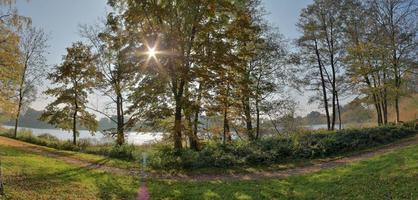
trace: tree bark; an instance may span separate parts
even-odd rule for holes
[[[75,103],[76,107],[75,105],[75,110],[73,116],[73,145],[76,145],[77,144],[76,140],[77,136],[77,119],[76,121],[78,111],[78,107],[77,103]]]
[[[21,90],[20,92],[18,106],[16,116],[14,129],[14,133],[13,137],[16,138],[17,138],[17,134],[18,130],[19,120],[21,111],[22,103],[22,99]]]
[[[23,103],[24,94],[23,93],[24,88],[23,88],[25,83],[26,77],[26,73],[28,65],[28,60],[26,60],[25,63],[23,71],[23,74],[20,81],[19,90],[19,94],[18,105],[15,122],[14,131],[14,138],[17,138],[18,125],[21,111]]]
[[[16,138],[17,138],[17,134],[18,130],[19,120],[21,111],[22,103],[23,98],[21,89],[20,88],[19,94],[19,98],[18,107],[16,115],[14,130],[14,134],[13,137]]]
[[[252,140],[252,141],[256,139],[253,132],[252,119],[251,114],[250,99],[247,95],[244,100],[244,111],[246,123],[247,134],[250,140]]]
[[[198,139],[197,133],[198,134],[199,117],[200,110],[200,106],[198,106],[195,111],[193,126],[193,130],[192,132],[193,136],[193,140],[192,140],[190,145],[191,149],[196,150],[200,149],[199,148]]]
[[[230,141],[230,130],[228,116],[228,107],[225,107],[224,110],[223,123],[224,121],[223,126],[223,143],[225,144],[227,140]]]
[[[120,94],[118,94],[116,99],[117,109],[117,141],[116,141],[118,145],[122,145],[125,143],[124,130],[124,125],[123,102],[122,95]]]
[[[228,80],[227,83],[226,93],[224,97],[224,103],[223,120],[223,142],[225,145],[226,141],[230,141],[229,142],[232,140],[230,130],[229,122],[228,118],[229,106],[229,100],[230,88],[230,84]]]
[[[73,116],[73,145],[76,145],[77,143],[76,138],[77,140],[77,122],[76,118],[77,120],[78,108],[78,94],[77,92],[79,91],[75,91],[74,96],[74,104],[75,108]],[[75,81],[74,84],[75,90],[77,90],[78,86],[77,81]]]
[[[182,149],[182,104],[183,92],[184,86],[184,82],[182,82],[178,88],[178,91],[175,92],[175,114],[174,133],[174,147],[176,151],[178,151]]]

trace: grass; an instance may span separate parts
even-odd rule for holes
[[[2,136],[42,146],[44,146],[56,149],[92,154],[105,156],[119,159],[129,161],[138,161],[140,156],[143,151],[147,150],[147,145],[141,145],[141,146],[129,144],[125,144],[121,146],[117,146],[112,142],[108,143],[98,144],[92,143],[92,141],[88,139],[77,139],[77,145],[73,145],[71,140],[61,140],[54,136],[50,134],[46,133],[36,136],[32,132],[30,129],[23,129],[18,131],[17,138],[14,137],[13,129],[5,129],[0,126],[0,136]]]
[[[36,147],[39,148],[48,152],[52,152],[59,155],[76,159],[93,163],[102,163],[103,161],[107,162],[105,164],[108,166],[116,167],[124,169],[140,169],[140,163],[138,162],[129,161],[121,159],[113,158],[108,157],[106,156],[91,154],[84,153],[71,151],[61,150],[56,149],[44,146],[40,146]],[[3,136],[0,135],[0,137],[5,137]],[[20,141],[21,142],[25,143],[26,142]]]
[[[355,163],[345,166],[310,174],[285,178],[269,178],[260,180],[196,182],[149,180],[148,185],[152,199],[265,199],[418,199],[418,145],[365,161]],[[27,200],[44,199],[133,199],[140,184],[138,178],[130,176],[116,175],[96,170],[89,170],[52,158],[28,152],[8,146],[0,145],[0,153],[6,182],[5,189],[6,195],[3,199],[23,199]],[[97,158],[93,155],[74,153],[69,156],[82,156],[87,157],[92,156]]]
[[[73,165],[68,164],[62,161],[13,148],[8,146],[0,146],[1,151],[0,153],[5,181],[5,190],[6,196],[2,199],[20,199],[24,200],[53,199],[128,199],[134,199],[139,185],[139,179],[131,176],[116,175],[96,170],[90,170]]]
[[[242,199],[344,199],[418,199],[418,145],[406,149],[365,161],[355,163],[345,166],[310,174],[280,179],[274,178],[259,180],[237,181],[188,182],[174,181],[151,181],[148,185],[150,189],[151,195],[155,199]]]

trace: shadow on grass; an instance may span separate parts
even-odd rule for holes
[[[321,171],[321,172],[285,178],[275,178],[247,181],[221,181],[199,182],[163,181],[153,181],[149,184],[151,193],[156,199],[197,199],[238,199],[242,200],[251,199],[360,199],[418,199],[418,146],[417,146],[369,160],[355,163],[342,167]]]
[[[40,199],[38,198],[48,199],[52,198],[57,199],[134,199],[140,181],[134,177],[110,174],[99,170],[92,170],[100,167],[110,160],[106,158],[100,160],[88,166],[76,167],[73,165],[68,165],[58,160],[39,160],[38,155],[6,147],[3,149],[6,153],[2,156],[6,158],[7,170],[5,190],[10,192],[6,198],[19,199]]]

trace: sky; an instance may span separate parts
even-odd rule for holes
[[[17,9],[21,15],[32,17],[32,22],[34,26],[43,28],[49,36],[49,46],[47,58],[49,66],[55,65],[60,63],[62,58],[66,51],[66,47],[70,46],[74,42],[82,39],[79,34],[79,24],[91,24],[95,22],[100,18],[105,17],[106,12],[110,10],[106,4],[107,0],[32,0],[28,2],[27,0],[17,0]],[[266,19],[282,33],[287,39],[292,40],[300,35],[295,26],[297,22],[300,11],[302,9],[312,2],[312,0],[262,0],[265,9],[267,13]],[[293,95],[299,103],[298,113],[303,116],[313,110],[317,110],[318,105],[311,105],[307,104],[308,95],[293,93]],[[42,110],[51,99],[42,95],[30,106],[38,110]],[[40,88],[47,88],[49,84],[46,84]],[[95,97],[97,100],[101,97]]]

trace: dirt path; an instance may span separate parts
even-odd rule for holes
[[[263,171],[251,173],[244,173],[210,174],[199,174],[189,175],[185,174],[173,175],[148,174],[148,177],[166,180],[191,181],[201,181],[222,180],[226,181],[235,180],[250,180],[266,178],[277,178],[316,172],[322,170],[345,165],[350,163],[369,159],[370,158],[388,153],[414,145],[418,145],[418,135],[395,143],[386,145],[372,151],[363,152],[350,156],[329,161],[319,162],[311,165],[276,171]],[[88,168],[89,169],[95,169],[107,172],[121,174],[138,175],[141,173],[136,170],[129,170],[106,165],[106,160],[98,162],[92,162],[63,155],[51,149],[11,139],[3,137],[0,137],[0,145],[11,146],[31,152],[50,157],[72,164]]]

